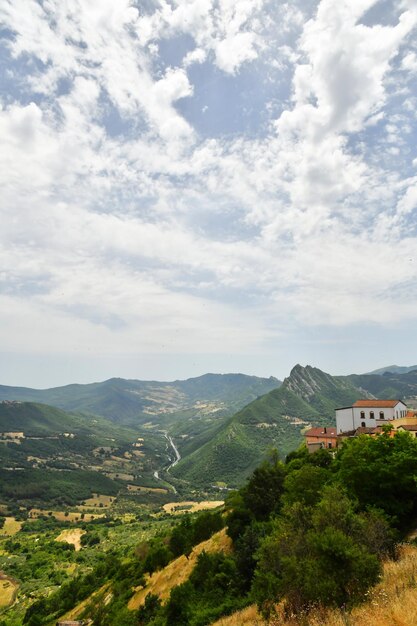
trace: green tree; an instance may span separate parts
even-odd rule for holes
[[[399,433],[392,437],[387,434],[383,434],[377,437],[362,436],[357,438],[353,438],[345,443],[337,456],[336,467],[339,479],[345,484],[349,492],[357,498],[363,509],[372,506],[385,512],[399,528],[406,528],[413,519],[417,513],[417,441],[407,433]]]
[[[253,595],[264,614],[269,615],[275,603],[285,598],[287,605],[294,611],[306,610],[316,605],[333,606],[349,605],[363,599],[368,589],[378,581],[381,571],[381,558],[389,542],[389,526],[378,514],[357,514],[354,505],[340,487],[333,485],[324,489],[322,499],[313,507],[308,507],[298,502],[287,507],[280,518],[276,519],[273,532],[263,541],[258,554],[258,565],[254,576]],[[372,528],[373,524],[378,524],[379,541],[375,544],[375,533]]]
[[[274,457],[270,461],[266,461],[254,471],[247,484],[241,491],[243,503],[257,521],[262,521],[268,518],[271,513],[278,512],[280,505],[280,499],[282,494],[285,475],[285,466]]]

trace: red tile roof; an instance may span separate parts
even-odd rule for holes
[[[397,430],[402,429],[409,431],[417,431],[417,424],[413,424],[415,425],[400,425]]]
[[[356,401],[353,405],[355,407],[359,407],[382,408],[387,407],[391,408],[396,406],[401,401],[397,399],[398,400],[379,400],[375,399],[371,400],[368,399],[364,400],[360,400]]]
[[[336,427],[313,427],[308,430],[303,434],[306,436],[313,437],[330,438],[334,438],[337,436]]]

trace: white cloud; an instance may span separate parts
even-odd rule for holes
[[[415,266],[408,261],[417,242],[409,223],[417,202],[415,175],[404,171],[415,158],[408,143],[414,117],[413,84],[403,83],[395,90],[395,78],[412,71],[415,53],[407,49],[417,18],[412,6],[400,8],[396,26],[366,26],[359,20],[374,1],[322,0],[313,19],[303,4],[274,7],[267,2],[192,0],[161,1],[150,14],[139,13],[129,0],[64,3],[55,0],[45,3],[4,1],[1,18],[16,34],[10,46],[16,60],[29,57],[46,63],[24,66],[22,79],[33,100],[5,97],[0,113],[0,178],[5,226],[0,233],[3,290],[1,336],[7,348],[45,345],[64,351],[83,344],[93,350],[158,351],[163,344],[174,350],[237,351],[261,345],[277,334],[277,327],[343,325],[367,322],[385,324],[416,317]],[[180,100],[199,98],[197,109],[209,115],[215,109],[205,84],[190,82],[200,63],[212,64],[241,89],[246,110],[266,110],[269,101],[259,103],[238,73],[250,61],[266,83],[271,80],[271,61],[274,55],[287,91],[276,95],[283,112],[255,133],[214,134],[201,139],[190,115],[181,114]],[[163,41],[183,35],[190,37],[192,49],[168,68],[160,59]],[[235,102],[223,100],[217,116],[234,111]]]

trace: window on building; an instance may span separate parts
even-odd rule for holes
[[[379,416],[379,417],[382,421],[384,418],[384,412],[382,411],[380,411]]]
[[[365,419],[365,412],[363,411],[360,412],[360,417],[361,419]]]
[[[328,446],[329,449],[332,448],[332,443],[330,442],[329,441]]]
[[[363,421],[362,423],[361,421],[361,426],[364,427],[366,427],[366,423]]]
[[[370,418],[373,419],[374,419],[375,415],[374,417],[374,411],[370,411]]]

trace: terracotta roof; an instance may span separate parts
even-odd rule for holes
[[[400,425],[397,430],[402,429],[409,431],[417,431],[417,424],[413,424],[415,425]]]
[[[372,400],[367,399],[363,400],[359,400],[352,405],[355,407],[361,407],[380,408],[387,407],[391,408],[396,406],[401,401],[397,399],[395,400],[380,400],[374,399]]]
[[[333,438],[337,436],[336,429],[336,427],[313,427],[304,433],[305,436],[316,437],[329,438]]]

